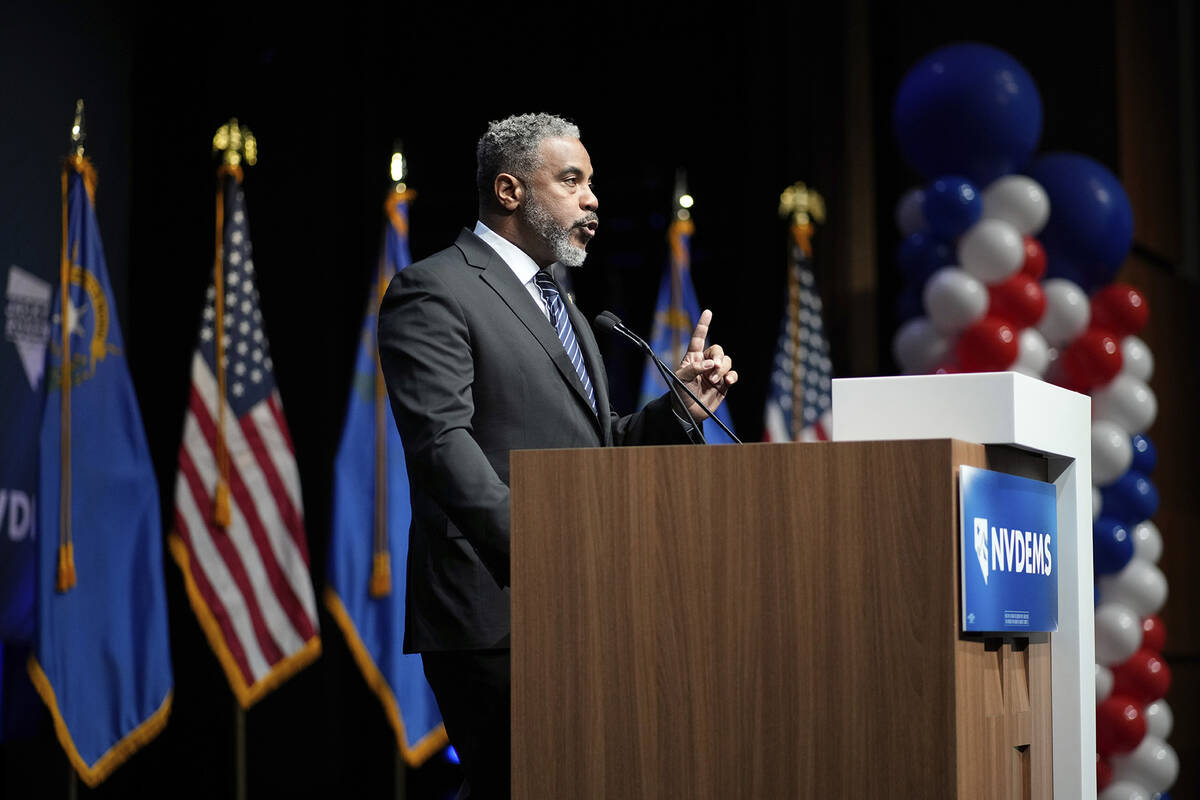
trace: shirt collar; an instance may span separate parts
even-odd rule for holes
[[[477,221],[473,232],[493,249],[503,260],[522,284],[530,283],[540,268],[527,254],[516,245],[493,231],[481,221]]]

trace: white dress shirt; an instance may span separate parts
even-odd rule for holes
[[[493,249],[501,258],[527,290],[537,305],[543,312],[551,324],[555,323],[536,283],[534,277],[539,270],[537,264],[523,251],[513,243],[494,232],[481,221],[477,221],[473,232]],[[672,405],[672,411],[686,431],[690,432],[697,425],[686,412],[681,413],[677,399]]]
[[[481,221],[477,221],[473,233],[494,249],[525,288],[551,324],[554,323],[542,294],[534,279],[539,267],[526,253],[513,243],[491,230]]]

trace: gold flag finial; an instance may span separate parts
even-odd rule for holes
[[[676,171],[674,197],[675,215],[678,220],[689,220],[691,215],[691,210],[694,205],[694,197],[688,192],[686,170],[679,167]]]
[[[790,223],[801,225],[813,223],[823,223],[825,219],[825,204],[822,196],[803,182],[797,182],[790,186],[782,192],[780,198],[779,213],[781,217],[790,219]]]
[[[84,101],[77,98],[71,130],[71,151],[74,156],[81,157],[84,155],[84,150],[86,139],[86,133],[84,115]]]
[[[257,153],[256,140],[249,128],[239,125],[237,118],[232,118],[229,122],[219,128],[213,138],[213,153],[223,153],[223,163],[231,167],[239,167],[243,159],[247,165],[254,166],[257,160]]]

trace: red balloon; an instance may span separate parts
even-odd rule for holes
[[[1040,280],[1047,270],[1047,257],[1044,249],[1038,240],[1031,236],[1024,236],[1024,245],[1025,259],[1019,271],[1035,280]]]
[[[1097,787],[1098,791],[1103,791],[1112,780],[1112,768],[1108,760],[1097,754]]]
[[[1034,325],[1042,318],[1046,305],[1045,295],[1037,279],[1022,272],[1018,272],[1003,282],[989,286],[989,302],[988,313],[1009,321],[1018,331]]]
[[[1137,651],[1128,660],[1112,669],[1114,681],[1113,692],[1138,702],[1143,706],[1165,696],[1170,686],[1171,674],[1167,663],[1156,653],[1145,647]]]
[[[984,372],[1005,370],[1014,363],[1018,354],[1017,334],[1012,325],[1005,320],[992,316],[988,316],[974,323],[963,332],[956,345],[956,355],[962,372]]]
[[[1139,745],[1146,733],[1146,724],[1141,710],[1142,706],[1131,698],[1113,694],[1097,706],[1097,751],[1101,757],[1106,758],[1112,755],[1131,752]]]
[[[1138,333],[1144,326],[1148,317],[1148,307],[1143,295],[1129,284],[1113,284],[1096,292],[1091,299],[1091,319],[1094,326],[1114,332],[1119,338]]]
[[[1121,371],[1123,360],[1120,344],[1117,338],[1107,331],[1097,328],[1090,328],[1067,347],[1063,355],[1063,363],[1066,376],[1072,385],[1088,389],[1109,383]]]
[[[1142,647],[1160,655],[1165,646],[1166,632],[1164,621],[1157,615],[1153,615],[1142,620],[1143,635],[1142,640]]]

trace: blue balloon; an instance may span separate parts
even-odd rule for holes
[[[1123,187],[1110,170],[1086,156],[1070,153],[1054,153],[1039,157],[1026,172],[1046,190],[1050,205],[1050,218],[1039,236],[1047,255],[1047,277],[1061,277],[1074,281],[1088,293],[1112,281],[1129,251],[1133,240],[1132,208]]]
[[[910,284],[922,287],[929,276],[942,267],[954,263],[954,256],[949,246],[943,241],[927,233],[914,233],[905,238],[898,249],[897,260],[901,272]]]
[[[964,43],[941,48],[917,63],[905,76],[899,88],[893,111],[893,126],[902,153],[913,168],[927,178],[948,174],[965,175],[981,188],[1001,176],[1023,169],[1036,149],[1041,134],[1043,115],[1041,98],[1029,73],[1009,54],[984,44]]]
[[[1124,523],[1112,516],[1102,515],[1093,523],[1093,548],[1094,570],[1097,575],[1115,574],[1125,567],[1134,554],[1134,543]]]
[[[1157,449],[1150,439],[1142,434],[1135,434],[1132,438],[1133,460],[1130,468],[1148,476],[1155,469],[1157,461]]]
[[[1159,503],[1159,494],[1152,482],[1141,472],[1131,469],[1110,485],[1101,488],[1103,514],[1117,519],[1128,525],[1134,525],[1152,517],[1157,510]]]
[[[924,215],[929,228],[936,236],[948,241],[954,240],[982,217],[982,198],[974,185],[964,177],[947,175],[937,178],[926,187],[925,192]]]

